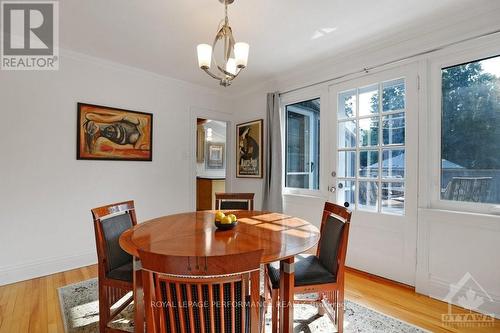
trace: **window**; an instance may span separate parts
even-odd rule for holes
[[[441,121],[441,170],[440,195],[442,200],[496,204],[500,204],[500,56],[469,62],[464,64],[443,68],[441,72],[442,80]]]
[[[285,179],[285,187],[291,188],[315,190],[319,190],[319,179],[320,115],[320,98],[313,99],[285,106],[286,132],[286,163],[285,168],[286,172]]]
[[[405,180],[406,160],[405,156],[406,104],[406,87],[404,79],[396,79],[342,92],[338,96],[337,178],[337,199],[339,203],[348,202],[356,205],[357,209],[367,211],[403,215],[405,207]]]

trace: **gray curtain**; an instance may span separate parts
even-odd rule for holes
[[[263,202],[262,206],[264,210],[276,212],[283,212],[282,183],[282,159],[281,126],[279,104],[279,93],[267,93],[267,100],[266,132],[265,139],[266,149],[264,169]]]

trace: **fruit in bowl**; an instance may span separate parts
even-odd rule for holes
[[[221,211],[217,211],[215,214],[215,224],[218,229],[223,230],[227,230],[231,229],[237,225],[237,218],[234,214],[230,214],[226,215]]]
[[[231,224],[233,222],[230,216],[225,216],[219,221],[223,224]]]
[[[217,211],[215,215],[215,221],[216,221],[220,222],[222,219],[223,217],[224,219],[225,215],[222,211]]]

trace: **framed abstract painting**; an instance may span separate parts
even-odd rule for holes
[[[152,161],[153,114],[102,106],[82,103],[78,103],[77,146],[77,160],[114,160],[137,161]]]
[[[237,177],[242,178],[262,178],[263,174],[262,170],[263,166],[263,119],[253,121],[236,125],[237,149],[236,153],[237,159]]]

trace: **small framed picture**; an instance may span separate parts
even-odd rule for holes
[[[236,153],[237,159],[237,177],[242,178],[263,178],[263,119],[253,121],[236,125],[237,149]]]
[[[208,142],[207,147],[206,169],[223,169],[224,167],[224,143],[209,143]]]
[[[89,104],[78,103],[77,130],[77,160],[115,160],[138,161],[152,161],[152,142],[153,114]]]

